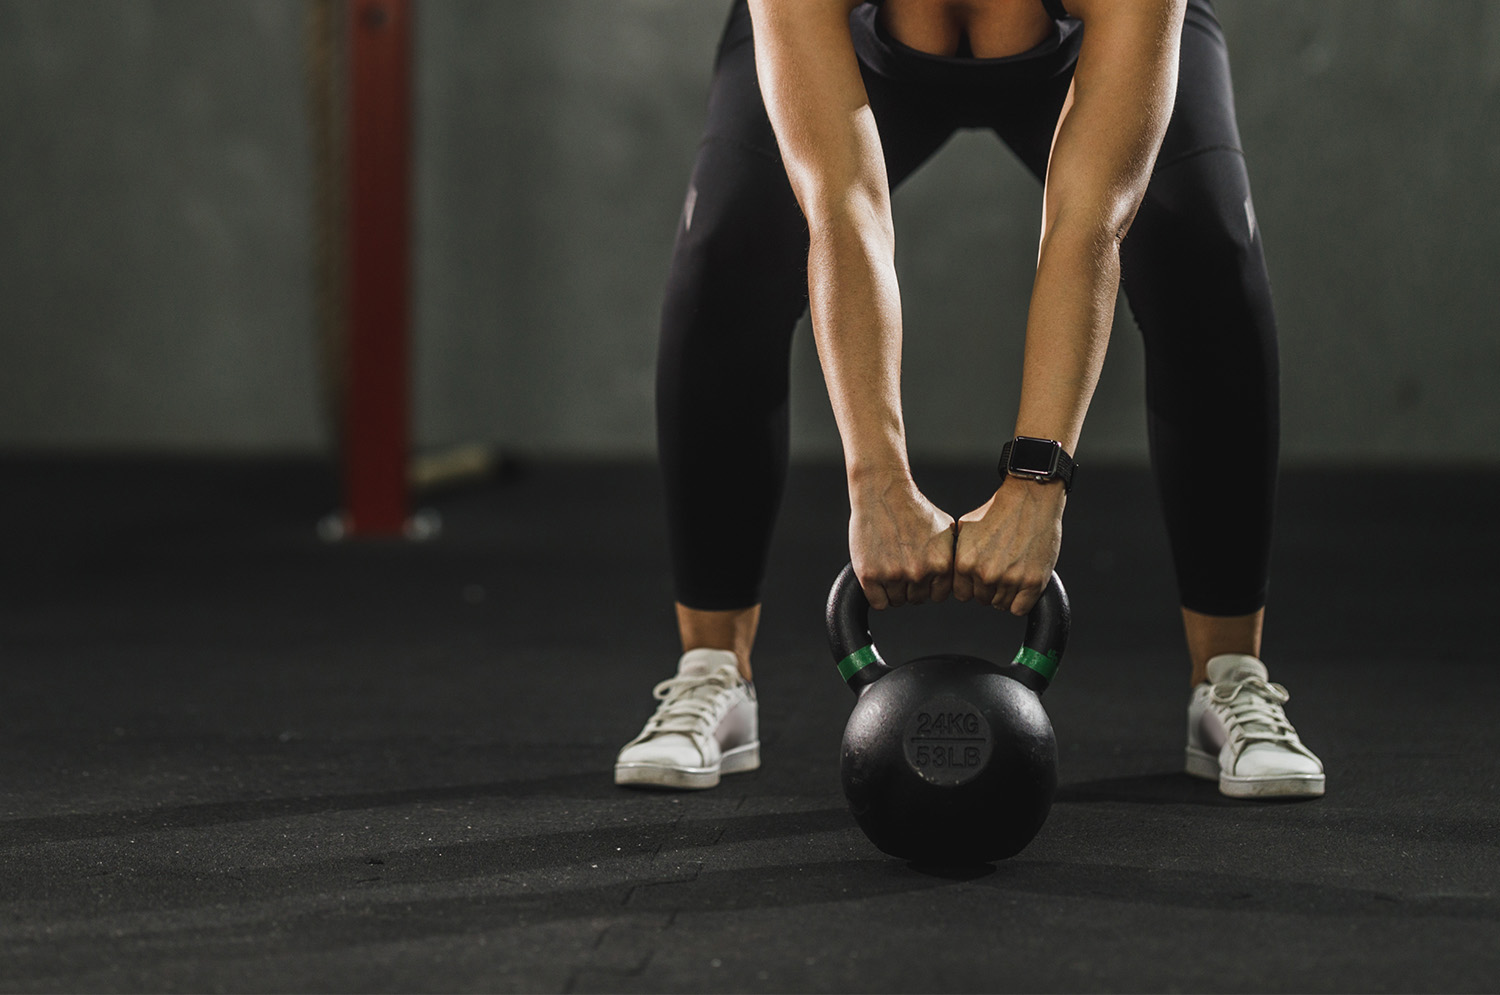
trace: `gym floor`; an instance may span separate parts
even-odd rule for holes
[[[1265,658],[1293,695],[1287,711],[1330,770],[1326,798],[1280,805],[1234,802],[1181,773],[1187,677],[1161,523],[1145,471],[1086,466],[1070,505],[1061,565],[1076,615],[1069,654],[1045,700],[1060,740],[1060,788],[1048,822],[1024,853],[992,866],[940,874],[885,857],[864,840],[844,807],[836,772],[839,737],[851,703],[821,636],[822,599],[846,555],[841,477],[836,466],[796,465],[771,566],[757,667],[765,765],[701,794],[630,791],[611,784],[612,757],[651,712],[650,687],[673,671],[676,654],[658,483],[651,464],[538,463],[428,500],[446,522],[435,541],[321,543],[313,525],[337,503],[334,474],[320,462],[11,458],[1,461],[6,538],[0,574],[0,708],[0,991],[1494,991],[1500,983],[1500,736],[1494,716],[1500,683],[1489,612],[1500,599],[1500,473],[1286,472]],[[1009,658],[1021,638],[1019,621],[952,603],[875,615],[875,633],[892,661],[943,650]],[[930,466],[917,475],[938,504],[961,513],[987,496],[988,467]]]

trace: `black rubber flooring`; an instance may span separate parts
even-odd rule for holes
[[[447,526],[435,541],[322,544],[313,525],[336,501],[332,473],[318,463],[8,459],[0,461],[4,545],[0,558],[0,991],[1493,991],[1500,987],[1500,741],[1493,608],[1500,600],[1500,473],[1287,472],[1265,657],[1294,696],[1287,710],[1330,769],[1327,797],[1295,804],[1236,803],[1180,773],[1187,678],[1165,548],[1147,475],[1091,466],[1070,503],[1061,571],[1074,598],[1074,642],[1046,702],[1060,738],[1062,786],[1047,825],[1019,857],[972,872],[933,874],[881,855],[844,810],[837,777],[838,739],[851,702],[823,646],[820,607],[844,555],[844,499],[837,467],[796,466],[773,560],[757,669],[765,767],[703,794],[642,793],[612,786],[611,759],[651,711],[650,686],[671,672],[676,654],[657,480],[650,465],[542,463],[432,500]],[[876,635],[894,660],[942,649],[1008,658],[1021,636],[1018,623],[974,606],[951,604],[877,615]],[[919,467],[929,494],[957,513],[985,497],[988,467]]]

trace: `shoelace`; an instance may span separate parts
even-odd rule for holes
[[[695,739],[707,738],[730,699],[719,692],[734,689],[736,682],[722,671],[707,676],[680,675],[660,682],[653,690],[653,696],[662,702],[635,741],[640,742],[658,733],[673,732],[686,734]],[[710,688],[717,689],[707,695],[695,697],[694,692]]]
[[[1284,686],[1251,676],[1239,681],[1214,684],[1211,689],[1211,698],[1215,704],[1227,706],[1229,717],[1227,733],[1244,744],[1259,742],[1270,743],[1298,743],[1298,736],[1288,720],[1282,707],[1290,698]]]

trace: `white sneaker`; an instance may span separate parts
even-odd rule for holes
[[[689,789],[711,788],[719,783],[720,775],[759,768],[758,711],[753,685],[740,677],[734,652],[699,648],[682,655],[677,675],[657,685],[652,694],[662,702],[639,735],[621,750],[615,766],[615,783]]]
[[[1222,794],[1235,797],[1323,796],[1326,778],[1322,762],[1302,742],[1281,707],[1290,698],[1284,686],[1267,682],[1268,671],[1262,661],[1250,655],[1227,654],[1214,657],[1208,663],[1208,682],[1195,688],[1189,703],[1186,772],[1194,776],[1218,780]]]

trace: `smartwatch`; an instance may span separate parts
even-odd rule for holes
[[[1001,453],[998,469],[1002,477],[1011,476],[1044,482],[1054,480],[1061,481],[1066,493],[1070,493],[1075,463],[1058,441],[1024,436],[1018,436],[1005,444]]]

